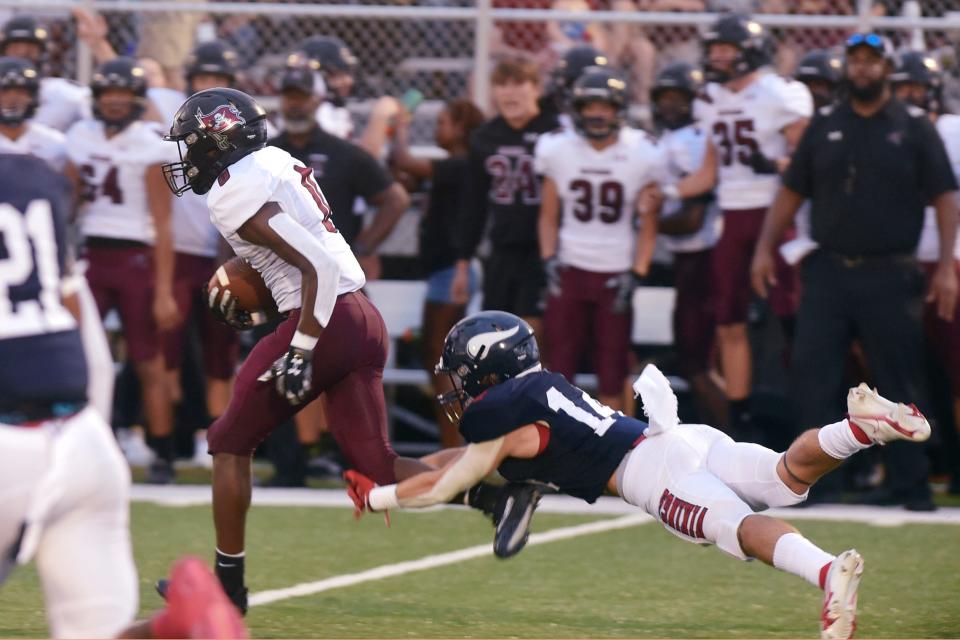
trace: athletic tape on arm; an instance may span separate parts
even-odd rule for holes
[[[269,226],[291,246],[311,263],[317,273],[317,290],[313,314],[322,327],[326,327],[329,321],[336,301],[340,270],[339,265],[335,259],[314,236],[285,212],[279,212],[268,220]]]
[[[502,436],[494,440],[469,444],[461,457],[447,469],[428,492],[399,500],[400,506],[406,508],[419,508],[447,502],[458,493],[467,489],[483,479],[491,469],[504,442],[504,437]]]

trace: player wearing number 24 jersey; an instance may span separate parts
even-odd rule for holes
[[[540,248],[547,277],[547,305],[544,323],[550,367],[572,380],[587,348],[594,354],[601,401],[616,408],[622,407],[622,389],[628,366],[632,295],[635,284],[646,275],[656,240],[656,224],[650,215],[637,226],[641,189],[658,180],[662,154],[652,140],[638,130],[623,127],[626,108],[626,83],[616,72],[604,67],[588,67],[574,84],[571,95],[571,116],[574,128],[542,136],[536,148],[536,169],[544,178],[539,224]]]

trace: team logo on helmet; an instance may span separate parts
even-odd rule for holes
[[[196,117],[201,126],[215,141],[220,150],[228,150],[231,146],[225,134],[236,126],[242,126],[246,124],[246,120],[241,115],[239,109],[229,103],[219,106],[209,113],[204,115],[198,107]]]

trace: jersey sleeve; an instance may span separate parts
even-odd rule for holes
[[[555,179],[555,168],[552,163],[552,158],[556,146],[557,134],[546,134],[540,136],[537,141],[534,148],[534,170],[537,175],[541,175]]]
[[[524,417],[528,403],[522,394],[508,392],[512,386],[501,386],[492,388],[484,394],[473,400],[464,413],[460,421],[459,430],[468,443],[477,443],[496,439],[533,421]]]
[[[957,191],[958,187],[957,180],[943,141],[941,137],[926,115],[926,113],[912,118],[918,127],[918,135],[920,143],[920,169],[918,173],[921,179],[922,192],[929,202],[946,192]]]
[[[771,105],[770,113],[774,121],[775,129],[779,130],[803,118],[810,118],[813,113],[813,100],[808,88],[802,82],[791,80],[781,80],[778,90],[772,93],[773,101]]]
[[[268,200],[276,189],[279,179],[277,173],[269,171],[258,163],[254,162],[240,170],[235,165],[227,169],[214,184],[209,193],[207,203],[211,217],[219,228],[226,233],[236,232],[246,221],[253,217]]]
[[[143,122],[138,135],[139,155],[145,165],[152,165],[178,161],[179,157],[176,144],[162,140],[164,133],[159,123]]]

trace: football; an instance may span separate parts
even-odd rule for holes
[[[262,318],[253,317],[256,323],[263,322],[266,318],[278,315],[278,309],[270,291],[263,280],[259,272],[244,259],[240,257],[233,257],[219,267],[211,277],[208,283],[208,290],[218,287],[222,289],[229,290],[232,296],[237,299],[238,307],[253,314],[262,314]]]

